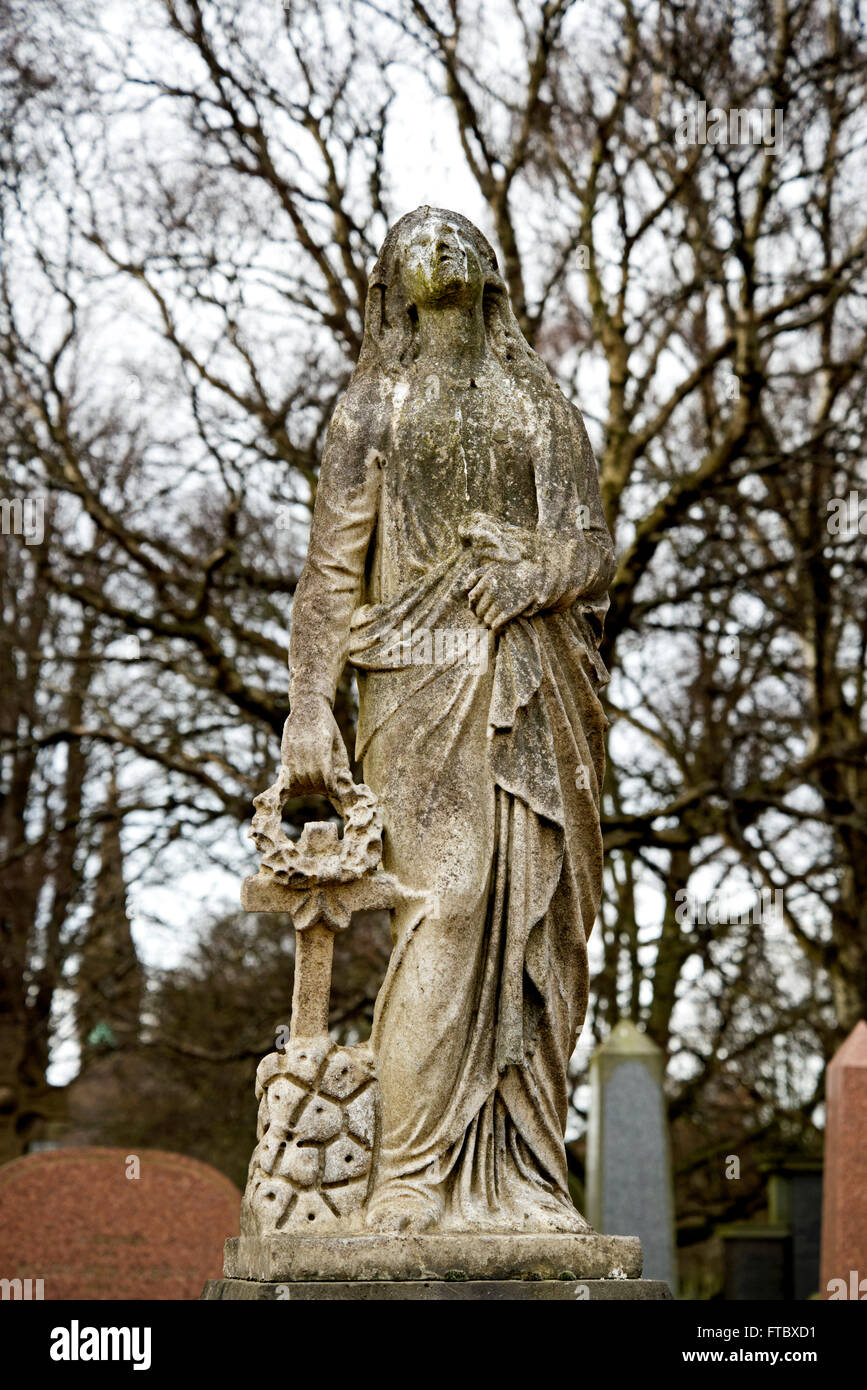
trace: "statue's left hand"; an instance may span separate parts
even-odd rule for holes
[[[494,561],[474,570],[467,578],[462,587],[466,591],[470,606],[480,620],[495,633],[500,631],[508,622],[538,604],[544,591],[544,578],[540,567],[527,560],[518,562]]]

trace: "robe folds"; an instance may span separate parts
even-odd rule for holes
[[[349,655],[360,676],[361,712],[356,753],[385,810],[385,867],[409,887],[435,892],[436,916],[411,905],[394,914],[394,952],[377,1002],[373,1037],[384,1115],[377,1184],[429,1197],[436,1203],[440,1229],[581,1228],[568,1196],[563,1138],[568,1104],[567,1067],[587,1006],[587,941],[600,895],[602,848],[598,809],[606,722],[596,691],[604,676],[586,620],[575,611],[516,619],[496,638],[485,629],[464,639],[445,639],[437,663],[436,633],[457,633],[473,624],[466,600],[455,596],[472,561],[458,552],[391,602],[359,609],[352,620]]]

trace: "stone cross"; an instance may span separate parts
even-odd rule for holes
[[[244,880],[241,895],[242,907],[251,912],[290,914],[296,934],[295,972],[289,1038],[327,1037],[328,1029],[334,934],[349,927],[353,913],[363,910],[392,909],[397,902],[426,896],[409,892],[380,868],[382,849],[382,818],[376,796],[365,785],[354,783],[347,770],[336,775],[332,791],[332,802],[345,820],[342,840],[335,822],[307,822],[297,842],[290,841],[282,828],[282,812],[290,790],[285,768],[281,768],[274,785],[254,800],[255,813],[250,833],[263,859],[259,873]]]
[[[377,797],[366,786],[354,783],[348,771],[339,772],[330,791],[332,802],[345,821],[342,839],[334,822],[307,822],[297,842],[290,841],[282,828],[282,811],[290,789],[284,768],[275,783],[254,801],[255,813],[250,834],[262,856],[261,871],[243,881],[240,901],[248,912],[289,914],[296,933],[293,997],[288,1041],[279,1028],[276,1052],[264,1057],[257,1071],[258,1129],[241,1214],[241,1232],[255,1237],[291,1230],[330,1231],[351,1226],[367,1195],[374,1146],[377,1091],[372,1053],[366,1045],[338,1047],[328,1031],[334,935],[349,928],[355,911],[394,908],[398,903],[427,897],[410,891],[381,869],[382,823]]]

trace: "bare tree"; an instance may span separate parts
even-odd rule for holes
[[[606,635],[612,729],[604,814],[609,872],[596,946],[595,1038],[629,1013],[667,1050],[684,1230],[704,1200],[720,1219],[737,1208],[717,1181],[720,1149],[700,1136],[713,1129],[723,1147],[812,1143],[824,1059],[867,1006],[864,549],[859,510],[838,525],[844,501],[864,495],[866,231],[857,188],[863,160],[864,36],[855,7],[818,0],[740,1],[724,8],[626,0],[417,0],[268,4],[154,0],[106,33],[84,2],[27,18],[1,127],[12,153],[3,190],[0,371],[9,495],[45,493],[53,505],[49,539],[17,559],[35,596],[16,643],[33,691],[78,669],[86,632],[88,680],[77,682],[79,710],[54,701],[32,728],[19,712],[3,722],[18,798],[3,861],[41,875],[38,782],[57,748],[83,749],[85,803],[104,806],[109,751],[118,768],[119,813],[154,882],[178,851],[244,870],[235,832],[275,753],[285,710],[286,635],[325,425],[359,347],[368,264],[398,206],[388,145],[403,73],[421,74],[430,87],[430,117],[449,129],[485,212],[523,329],[587,417],[598,453],[603,497],[620,556]],[[354,692],[344,683],[337,714],[351,732]],[[139,661],[117,658],[124,635],[139,639]],[[41,623],[62,634],[47,666]]]

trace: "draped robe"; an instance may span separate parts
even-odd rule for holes
[[[600,900],[602,855],[599,810],[606,722],[597,694],[607,677],[597,651],[614,559],[600,504],[595,462],[580,417],[548,379],[508,372],[492,355],[487,370],[470,384],[417,365],[398,383],[381,374],[353,381],[332,419],[321,472],[307,560],[294,603],[290,660],[292,702],[313,690],[331,700],[347,659],[359,675],[357,756],[384,809],[384,866],[409,887],[434,894],[434,908],[408,903],[393,913],[393,951],[376,1006],[373,1036],[381,1098],[381,1129],[372,1207],[402,1199],[431,1213],[437,1229],[584,1230],[568,1195],[564,1141],[568,1097],[567,1066],[587,1009],[587,940]],[[472,518],[483,517],[544,576],[529,609],[495,636],[477,620],[466,598],[467,577],[484,562],[459,531]]]

